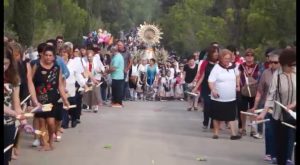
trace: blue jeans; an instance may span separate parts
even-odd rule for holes
[[[290,128],[282,124],[280,120],[274,120],[271,116],[271,122],[270,120],[271,128],[271,139],[272,139],[270,144],[272,145],[271,156],[273,158],[277,158],[277,163],[280,164],[285,164],[287,159],[292,159],[292,154],[294,149],[295,135],[295,130],[292,128]]]
[[[272,119],[275,120],[271,117],[273,116],[269,113],[267,113],[265,117],[265,119],[270,119],[270,121],[269,122],[265,122],[265,150],[266,148],[265,154],[268,155],[274,156],[275,154],[276,153],[271,153],[275,151],[274,145],[275,141],[273,137],[272,139],[272,135],[274,132],[273,133],[272,123]]]
[[[292,128],[288,128],[290,127],[286,128],[288,129],[288,145],[287,158],[290,160],[292,160],[292,156],[294,149],[294,143],[296,139],[296,130]]]
[[[102,98],[102,99],[104,102],[107,101],[107,93],[106,95],[107,91],[106,93],[107,87],[103,87],[101,86],[100,90]]]

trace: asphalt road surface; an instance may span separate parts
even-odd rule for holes
[[[20,154],[18,160],[13,160],[11,165],[201,165],[263,165],[268,163],[263,161],[264,151],[264,139],[254,139],[248,136],[243,137],[241,140],[229,140],[230,132],[227,128],[221,131],[220,138],[216,140],[211,138],[212,134],[210,130],[202,130],[203,115],[202,111],[194,111],[190,112],[186,111],[186,102],[176,101],[170,101],[168,102],[125,102],[125,108],[113,108],[105,106],[98,113],[88,112],[84,112],[81,119],[82,123],[75,128],[70,128],[65,130],[61,142],[54,142],[54,151],[39,151],[31,146],[33,139],[32,135],[23,134],[21,139]],[[205,158],[207,161],[198,161],[197,158]]]

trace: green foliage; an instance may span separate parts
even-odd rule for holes
[[[25,1],[21,0],[15,0],[14,4],[13,17],[13,22],[14,28],[17,33],[19,37],[20,42],[27,46],[30,46],[32,42],[34,26],[34,10],[31,9],[34,7],[34,0],[29,0]]]
[[[94,17],[91,17],[89,21],[89,27],[90,27],[88,31],[83,31],[86,33],[93,30],[97,30],[102,27],[104,26],[104,24],[101,19],[101,17],[96,17],[98,18]]]
[[[7,8],[9,5],[9,0],[4,0],[4,8]]]
[[[36,29],[35,27],[35,31],[33,39],[32,45],[36,46],[40,43],[45,42],[46,40],[55,38],[58,34],[63,34],[65,29],[65,24],[64,24],[59,21],[55,21],[51,19],[49,19],[42,21],[42,22]]]
[[[212,5],[212,1],[208,0],[199,1],[195,0],[187,0],[182,3],[178,3],[170,9],[169,13],[164,17],[162,22],[163,26],[163,29],[170,29],[165,32],[164,38],[168,39],[167,44],[171,47],[176,47],[179,54],[190,54],[194,51],[201,49],[207,46],[210,42],[215,41],[222,43],[226,43],[228,37],[226,31],[226,23],[223,18],[206,15],[206,13]]]
[[[7,23],[4,23],[4,35],[10,38],[15,38],[13,39],[18,40],[18,38],[19,38],[17,34],[13,29],[13,28],[8,26]]]
[[[169,9],[169,13],[165,14],[159,22],[162,24],[163,29],[169,29],[164,32],[164,40],[163,42],[167,48],[172,48],[181,54],[189,54],[196,50],[206,47],[211,41],[218,41],[221,45],[225,46],[229,44],[233,44],[242,49],[253,48],[257,51],[258,58],[263,58],[262,55],[265,49],[270,46],[276,47],[279,43],[279,41],[289,43],[293,42],[295,40],[296,28],[296,0],[280,0],[276,1],[270,0],[226,0],[222,1],[216,0],[203,0],[199,1],[195,0],[186,0],[177,3]]]
[[[23,44],[28,45],[32,44],[35,45],[50,38],[54,38],[60,34],[64,35],[66,40],[78,43],[82,40],[82,36],[93,30],[101,28],[109,31],[118,39],[120,29],[126,31],[143,23],[144,21],[158,25],[163,31],[163,36],[162,45],[169,50],[174,49],[181,55],[186,55],[190,54],[194,51],[204,48],[213,41],[217,41],[222,45],[234,44],[242,50],[251,47],[257,52],[257,59],[263,59],[262,55],[265,49],[270,46],[274,47],[279,46],[279,43],[290,43],[294,41],[296,37],[296,0],[201,0],[106,0],[4,0],[4,30],[5,34],[13,37],[18,37]]]
[[[62,17],[61,21],[63,22],[65,26],[65,30],[63,34],[65,40],[72,41],[74,41],[79,38],[77,37],[83,35],[83,29],[85,24],[87,23],[86,20],[88,16],[87,12],[79,7],[76,3],[73,2],[73,0],[63,0],[61,6],[62,4]]]

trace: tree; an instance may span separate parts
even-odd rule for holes
[[[88,13],[84,10],[79,7],[73,0],[63,0],[61,5],[62,7],[62,17],[61,21],[65,26],[65,30],[63,34],[66,40],[73,41],[79,40],[78,39],[79,37],[77,36],[81,36],[84,34],[83,29],[86,23],[87,23],[86,20],[88,17]]]
[[[32,42],[34,27],[34,9],[33,11],[34,4],[34,0],[29,0],[25,1],[21,0],[15,0],[14,2],[13,17],[12,21],[14,26],[14,29],[17,33],[19,37],[19,41],[27,46],[30,46]]]
[[[206,14],[213,5],[213,0],[204,0],[200,1],[194,0],[186,0],[171,7],[169,13],[165,16],[161,22],[163,29],[169,29],[164,32],[164,44],[166,44],[170,47],[176,48],[177,52],[181,54],[190,54],[194,51],[205,48],[209,43],[213,41],[217,41],[221,43],[226,43],[228,38],[225,19],[218,17],[210,16]]]

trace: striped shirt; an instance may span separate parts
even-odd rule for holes
[[[265,107],[266,108],[272,108],[273,110],[273,118],[276,120],[283,120],[281,107],[274,102],[275,100],[280,102],[281,103],[286,106],[287,105],[294,103],[296,103],[296,73],[292,72],[291,74],[284,73],[280,67],[278,70],[274,72],[272,80],[266,100]],[[279,95],[280,97],[281,95],[281,101],[280,99]]]

